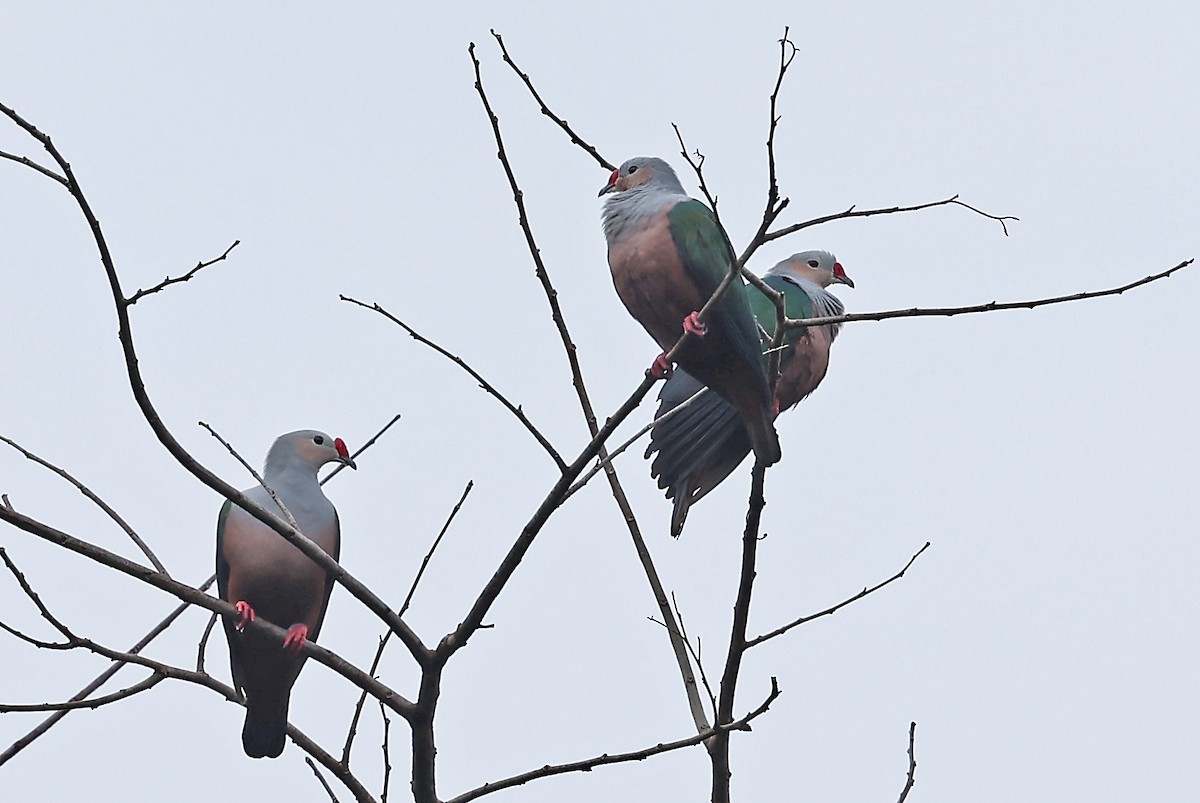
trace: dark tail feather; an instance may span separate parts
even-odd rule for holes
[[[680,535],[690,507],[724,480],[752,450],[750,438],[738,412],[722,397],[710,391],[682,410],[653,428],[646,458],[656,453],[650,474],[657,478],[659,487],[667,489],[666,497],[674,500],[670,534],[676,537]],[[686,372],[678,369],[660,393],[659,417],[683,403],[704,385]]]
[[[264,757],[277,758],[285,747],[288,706],[288,698],[285,696],[281,703],[256,705],[252,700],[248,700],[245,722],[242,733],[242,743],[246,755],[252,758],[260,758]]]

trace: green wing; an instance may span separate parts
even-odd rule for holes
[[[729,242],[710,209],[698,201],[691,199],[675,204],[667,216],[671,235],[685,269],[702,296],[706,298],[712,294],[729,271],[736,258]],[[740,357],[753,365],[760,363],[761,342],[746,294],[734,286],[724,294],[712,311],[714,322],[728,334]]]
[[[803,289],[779,276],[766,276],[763,281],[773,289],[785,296],[785,308],[787,316],[794,319],[814,317],[814,305],[811,299]],[[777,320],[775,305],[760,291],[752,285],[746,285],[746,292],[752,311],[760,326],[765,329],[769,336],[773,337]],[[794,329],[787,334],[784,341],[785,345],[791,344],[803,334],[804,329]]]

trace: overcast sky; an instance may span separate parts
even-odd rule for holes
[[[277,434],[317,426],[357,447],[396,412],[403,420],[328,490],[343,521],[343,564],[393,605],[401,602],[422,555],[469,479],[477,485],[423,581],[407,619],[429,644],[456,625],[557,474],[519,423],[463,373],[378,316],[338,300],[339,292],[381,305],[468,361],[524,410],[566,456],[583,447],[587,433],[479,101],[465,47],[473,41],[599,414],[623,402],[658,351],[612,290],[595,194],[608,176],[543,117],[500,58],[487,29],[495,26],[549,103],[611,161],[658,154],[683,169],[671,122],[707,157],[706,174],[736,246],[753,234],[765,200],[767,103],[785,25],[801,50],[780,98],[779,173],[788,223],[847,209],[961,199],[991,213],[1020,216],[1008,229],[959,207],[826,224],[763,247],[752,270],[809,247],[833,250],[858,287],[836,289],[851,312],[1020,300],[1110,287],[1165,270],[1200,253],[1199,6],[1193,3],[1014,3],[758,3],[704,12],[696,4],[367,4],[28,4],[5,11],[0,97],[51,136],[73,166],[103,224],[127,291],[151,285],[241,242],[227,261],[131,310],[147,388],[174,433],[204,462],[241,488],[253,482],[195,422],[208,421],[257,465]],[[779,422],[785,458],[770,473],[751,634],[828,606],[896,572],[927,539],[933,544],[901,582],[751,653],[742,673],[738,711],[756,706],[776,675],[784,694],[732,749],[736,800],[895,801],[905,778],[908,722],[918,721],[916,801],[1200,800],[1200,593],[1197,267],[1122,296],[1031,311],[847,325],[820,391]],[[533,767],[648,746],[694,732],[677,673],[622,519],[602,479],[574,497],[550,522],[479,633],[447,670],[438,717],[439,791],[445,797]],[[0,162],[0,432],[72,471],[130,520],[178,578],[196,583],[211,574],[218,498],[173,463],[139,415],[124,377],[111,301],[85,221],[58,185],[9,161]],[[294,744],[276,761],[250,761],[240,750],[241,710],[196,685],[168,683],[119,705],[74,713],[0,770],[5,800],[326,800]],[[664,578],[718,676],[736,583],[749,465],[693,509],[681,541],[668,538],[669,509],[635,448],[617,466]],[[0,540],[47,604],[80,634],[125,649],[176,602],[7,527]],[[708,760],[698,749],[503,791],[496,801],[707,800]],[[125,536],[67,485],[5,447],[0,453],[0,488],[20,511],[135,558]],[[94,656],[41,652],[0,633],[0,703],[66,699],[107,664]],[[293,693],[292,722],[337,753],[356,693],[339,677],[310,662]],[[380,624],[336,589],[320,643],[365,667]],[[190,667],[207,615],[191,611],[148,653]],[[380,789],[379,716],[369,707],[353,766],[372,791]],[[46,638],[53,636],[10,579],[0,579],[0,618]],[[394,722],[392,799],[407,796],[407,729]],[[382,666],[383,679],[411,697],[417,676],[401,648]],[[0,715],[0,750],[34,726],[43,715]],[[5,122],[0,149],[46,160],[34,142]],[[228,682],[225,643],[214,635],[207,666]],[[145,675],[129,668],[108,689],[127,687]]]

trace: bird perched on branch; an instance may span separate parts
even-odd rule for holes
[[[678,354],[678,365],[712,389],[737,410],[758,459],[767,466],[779,461],[780,447],[773,425],[772,401],[761,352],[761,342],[739,274],[701,322],[697,314],[722,281],[736,266],[736,256],[712,212],[703,204],[687,196],[672,168],[660,158],[639,157],[628,160],[613,172],[601,195],[610,194],[603,211],[603,225],[614,284],[623,304],[664,350],[649,372],[659,378],[670,372],[664,355],[686,331],[693,335]]]
[[[217,529],[216,565],[220,598],[236,606],[239,616],[223,622],[229,645],[233,682],[246,698],[246,714],[242,737],[244,750],[251,758],[278,757],[284,748],[290,692],[305,660],[300,651],[306,639],[316,641],[333,586],[325,571],[283,537],[238,506],[226,501],[220,512]],[[356,468],[343,441],[314,430],[302,430],[280,436],[269,449],[262,476],[306,536],[337,561],[341,549],[338,515],[317,481],[317,470],[330,461]],[[245,625],[259,617],[289,630],[282,645],[270,637],[244,630]],[[255,504],[287,519],[266,489],[259,485],[243,492]]]
[[[674,415],[654,425],[645,458],[657,454],[651,466],[651,474],[674,502],[670,534],[679,537],[690,506],[723,481],[751,451],[751,439],[736,411],[718,394],[706,393]],[[855,286],[833,254],[825,251],[804,251],[779,262],[763,276],[764,283],[784,296],[786,316],[795,319],[843,315],[844,308],[840,300],[825,289],[832,284]],[[789,409],[813,392],[823,379],[828,368],[830,347],[840,328],[838,323],[793,329],[785,334],[774,398],[775,414]],[[661,390],[656,419],[684,403],[704,387],[704,381],[685,370],[677,370]],[[764,335],[762,343],[768,348],[774,336],[777,320],[776,306],[758,288],[748,285],[743,288]]]

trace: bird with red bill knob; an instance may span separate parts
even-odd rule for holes
[[[709,207],[687,195],[670,165],[656,157],[635,157],[615,170],[600,194],[609,196],[603,208],[603,228],[607,243],[608,260],[616,290],[627,309],[664,351],[650,369],[657,378],[670,372],[664,356],[686,331],[691,334],[678,354],[678,365],[730,404],[749,433],[753,451],[764,465],[771,465],[780,459],[780,448],[773,424],[773,403],[762,355],[762,342],[739,274],[701,321],[697,315],[727,275],[736,269],[736,257],[725,234]]]
[[[237,608],[237,617],[224,620],[234,685],[245,696],[246,714],[242,735],[243,749],[251,758],[278,757],[284,748],[290,693],[306,658],[300,652],[306,640],[317,641],[333,585],[325,571],[301,551],[241,507],[226,501],[220,511],[217,528],[216,561],[219,597]],[[319,468],[332,461],[357,469],[343,440],[315,430],[302,430],[279,436],[269,450],[262,477],[307,538],[337,561],[340,553],[340,528],[336,510],[324,494],[316,476]],[[266,488],[260,485],[243,492],[253,503],[288,519]],[[245,626],[259,617],[288,630],[284,644]]]

